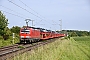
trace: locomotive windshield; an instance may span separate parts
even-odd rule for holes
[[[29,33],[31,31],[27,29],[23,29],[22,28],[21,33]]]

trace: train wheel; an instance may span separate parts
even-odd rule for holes
[[[28,41],[31,43],[31,40]]]
[[[37,40],[40,41],[40,39]]]
[[[21,43],[22,43],[21,39],[20,42]]]

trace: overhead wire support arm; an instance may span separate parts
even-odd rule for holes
[[[28,27],[29,20],[30,21],[32,21],[32,26],[35,26],[33,24],[34,20],[29,19],[25,19],[27,26]]]

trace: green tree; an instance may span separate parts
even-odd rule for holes
[[[14,26],[10,29],[12,33],[14,33],[19,34],[20,30],[20,27],[16,26]]]
[[[89,37],[90,35],[90,30],[88,33]]]
[[[72,37],[79,36],[75,33],[77,32],[71,32],[70,36]]]
[[[2,37],[5,33],[4,29],[8,26],[8,19],[6,19],[4,14],[2,14],[1,10],[0,12],[0,35],[2,35]]]
[[[11,33],[11,32],[9,28],[7,27],[4,29],[5,35],[9,35],[10,37]]]
[[[0,34],[1,36],[5,36],[7,31],[8,30],[5,30],[7,27],[9,23],[8,24],[8,20],[2,12],[0,10]]]

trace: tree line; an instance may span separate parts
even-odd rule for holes
[[[72,37],[73,37],[80,36],[78,37],[83,36],[90,36],[90,31],[85,31],[73,30],[62,30],[62,31]]]

